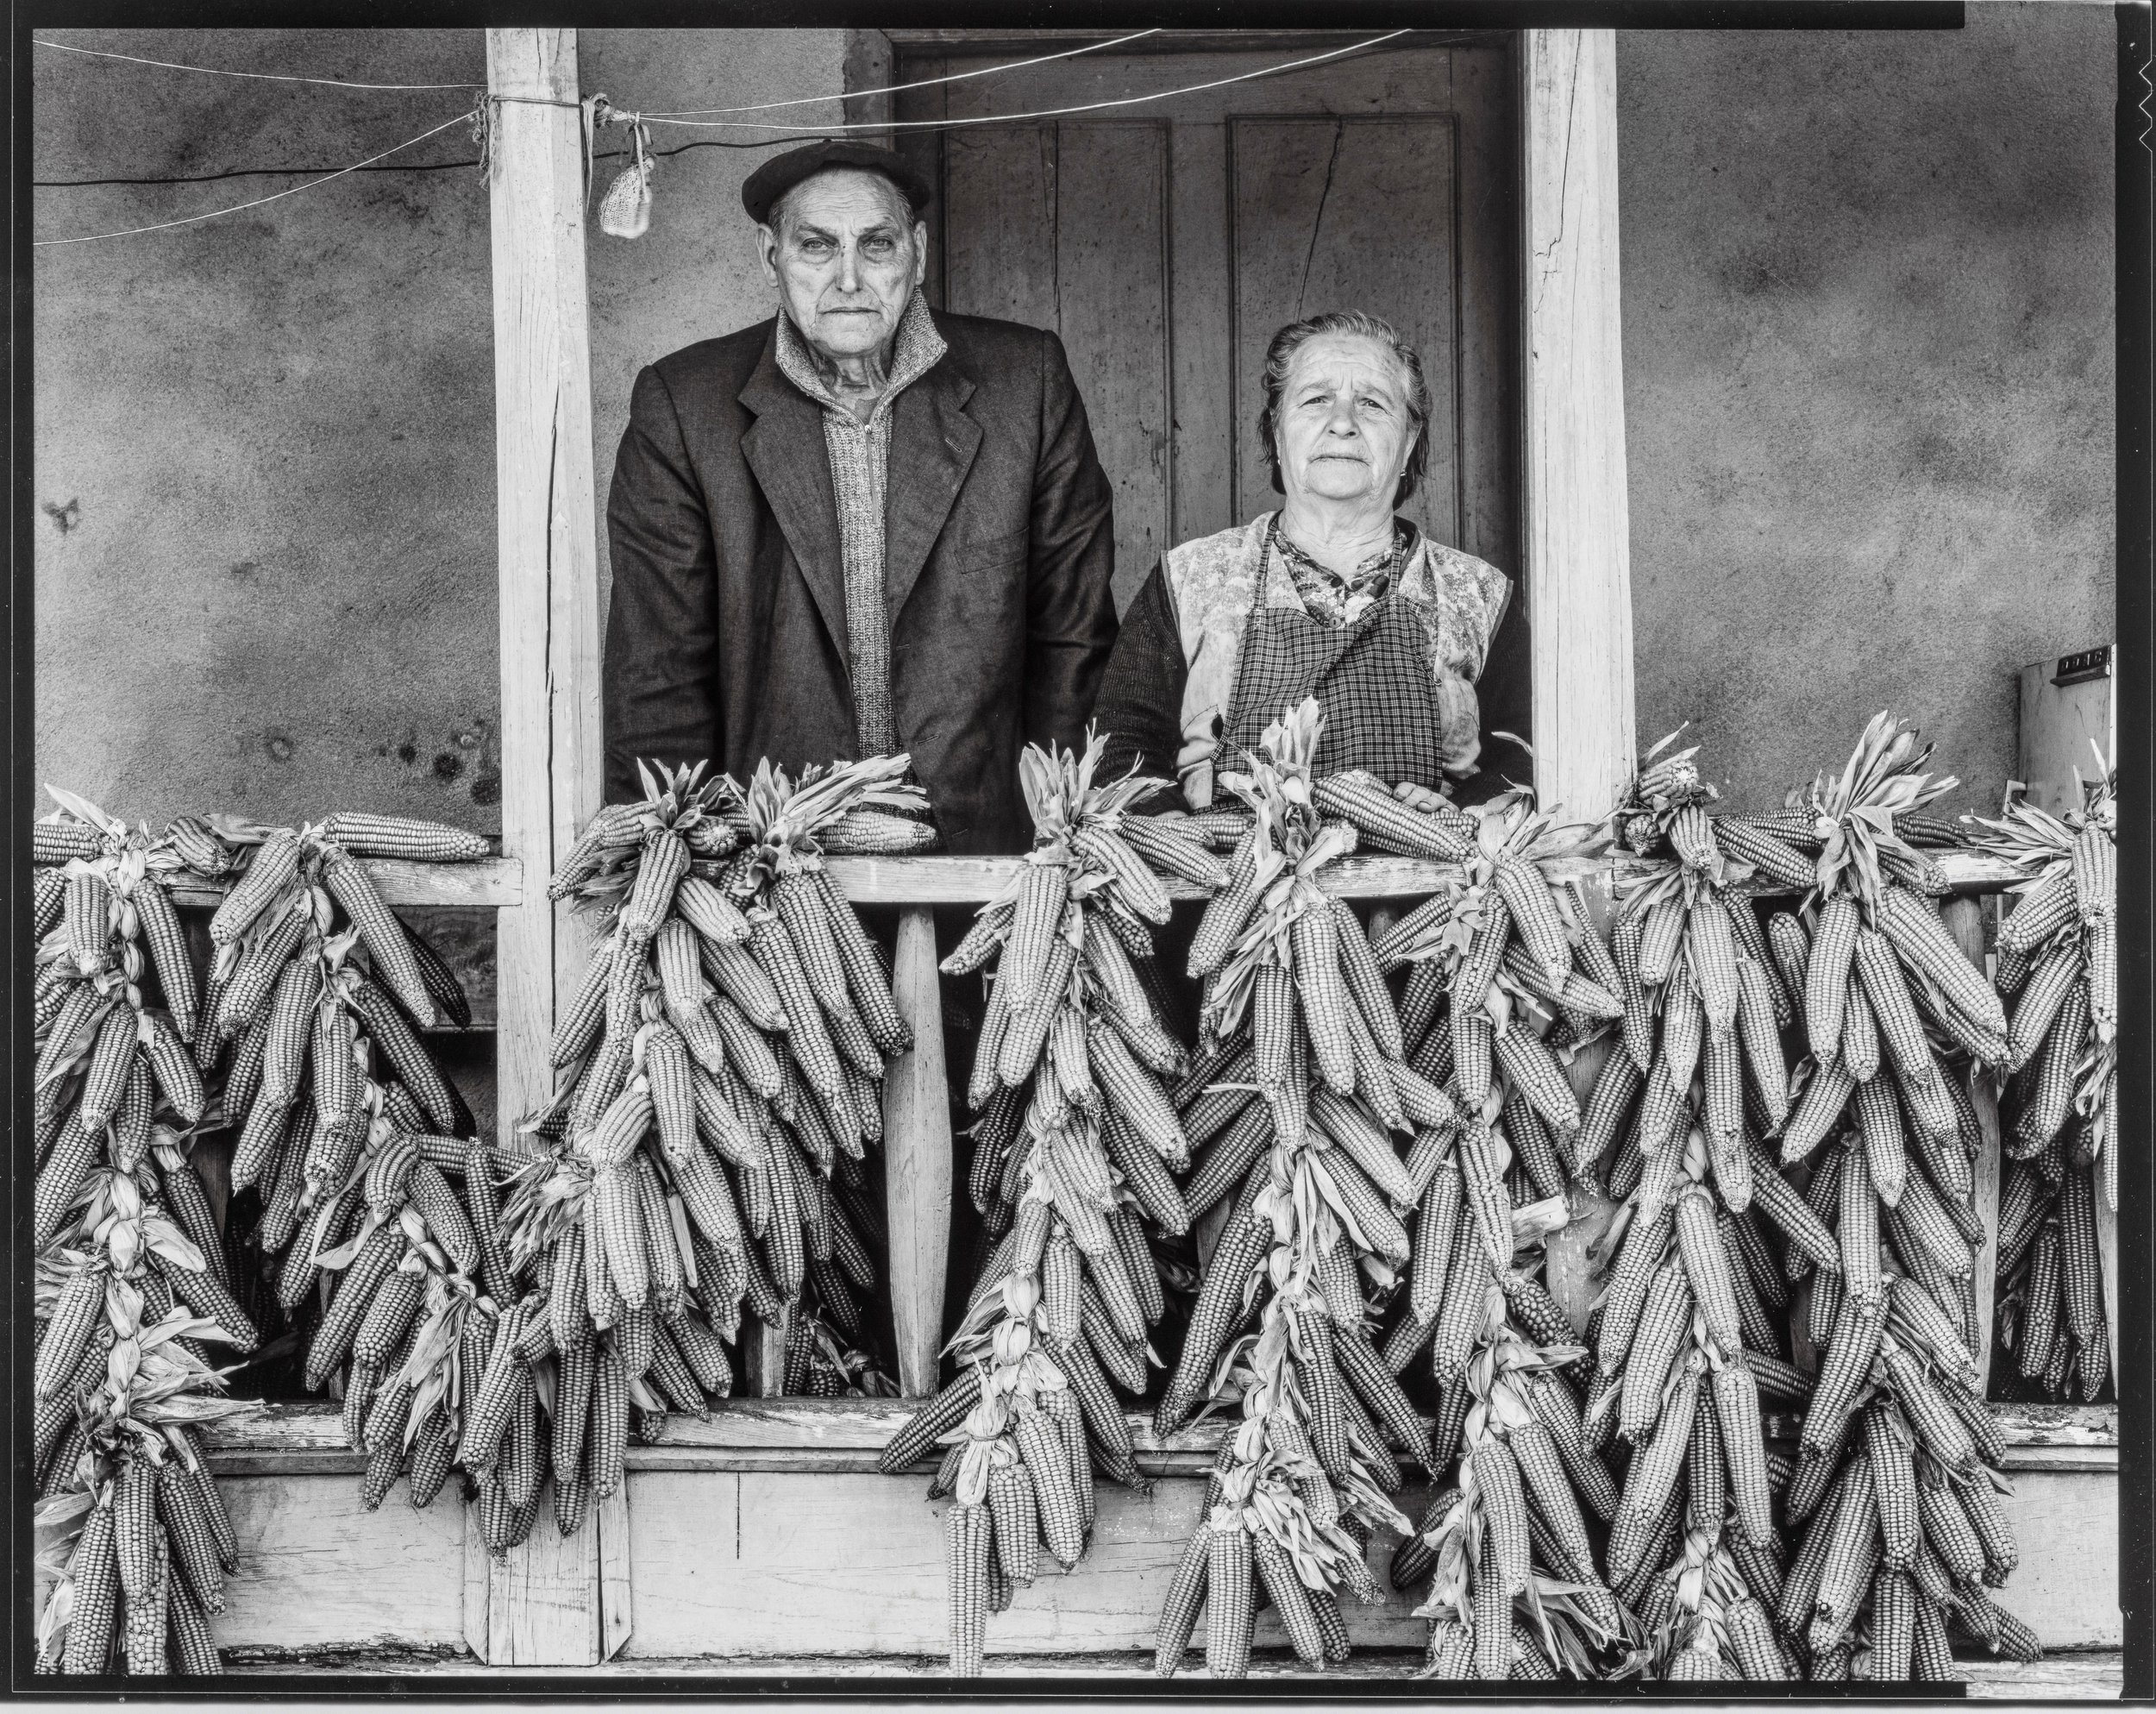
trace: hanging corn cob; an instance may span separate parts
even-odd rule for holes
[[[1894,1682],[1952,1677],[1945,1642],[1949,1628],[2020,1661],[2036,1658],[2035,1641],[2024,1624],[1996,1605],[1988,1591],[2004,1585],[2019,1555],[1997,1497],[2008,1488],[1997,1468],[2004,1447],[1977,1394],[1974,1362],[1925,1290],[1907,1277],[1888,1273],[1885,1301],[1871,1313],[1846,1299],[1802,1428],[1799,1461],[1788,1497],[1789,1523],[1805,1529],[1776,1609],[1785,1638],[1802,1652],[1814,1679],[1851,1675]]]
[[[405,1473],[413,1504],[429,1505],[446,1481],[479,1387],[461,1366],[479,1328],[494,1324],[514,1292],[500,1230],[498,1158],[425,1045],[423,1029],[441,1017],[467,1022],[469,1008],[454,976],[425,942],[385,907],[357,857],[453,863],[485,855],[486,841],[460,830],[397,818],[340,813],[291,834],[214,818],[189,830],[189,847],[259,842],[210,926],[218,951],[197,1057],[216,1068],[220,1042],[232,1049],[222,1071],[224,1121],[237,1134],[230,1166],[235,1194],[253,1192],[261,1211],[252,1236],[273,1283],[275,1303],[299,1334],[307,1386],[340,1391],[348,1444],[368,1456],[360,1493],[372,1510]],[[501,1517],[488,1514],[488,1541],[499,1551],[509,1544]]]
[[[1501,1287],[1470,1223],[1461,1222],[1445,1260],[1443,1340],[1462,1327],[1468,1355],[1446,1387],[1437,1438],[1460,1441],[1455,1485],[1444,1490],[1395,1551],[1389,1574],[1395,1589],[1407,1591],[1430,1575],[1429,1596],[1415,1610],[1432,1622],[1423,1676],[1449,1679],[1601,1678],[1626,1633],[1626,1621],[1595,1560],[1585,1518],[1610,1516],[1617,1494],[1605,1466],[1583,1441],[1580,1402],[1564,1371],[1584,1355],[1553,1305]],[[1522,1211],[1520,1240],[1532,1246],[1564,1218],[1562,1203]],[[1432,1455],[1440,1468],[1453,1454],[1441,1443]]]
[[[2002,1140],[2014,1195],[2002,1203],[2019,1216],[2013,1234],[2002,1218],[1999,1273],[2000,1344],[2013,1358],[2011,1394],[2044,1399],[2098,1398],[2108,1379],[2109,1342],[2096,1231],[2096,1196],[2115,1210],[2117,1171],[2115,790],[2101,755],[2095,779],[2083,783],[2082,808],[2055,818],[2009,792],[2000,820],[1975,819],[1979,848],[2013,862],[2027,876],[1998,935],[1998,983],[2014,1000],[2009,1031],[2012,1077],[2006,1089]]]
[[[1605,1567],[1645,1634],[1632,1666],[1651,1679],[1775,1680],[1800,1675],[1779,1648],[1768,1615],[1781,1567],[1771,1504],[1782,1466],[1767,1453],[1762,1392],[1798,1397],[1806,1388],[1776,1314],[1789,1303],[1782,1264],[1760,1215],[1827,1265],[1839,1265],[1826,1234],[1759,1152],[1759,1137],[1787,1116],[1788,1077],[1780,1033],[1791,1003],[1743,883],[1763,869],[1784,885],[1808,870],[1752,838],[1748,825],[1708,812],[1718,794],[1700,777],[1691,749],[1663,757],[1675,735],[1656,745],[1613,813],[1613,829],[1631,858],[1619,874],[1624,906],[1613,933],[1624,1032],[1589,1096],[1580,1151],[1583,1171],[1600,1171],[1621,1204],[1599,1245],[1604,1286],[1589,1325],[1597,1365],[1584,1428],[1589,1445],[1631,1447]]]
[[[218,1223],[188,1154],[208,1102],[183,1037],[192,1031],[197,982],[166,888],[185,866],[170,843],[125,827],[82,800],[54,791],[63,814],[37,826],[34,838],[41,896],[57,905],[38,911],[40,982],[56,997],[36,1020],[40,1170],[34,1202],[36,1347],[30,1466],[53,1587],[38,1619],[39,1672],[200,1675],[222,1671],[209,1620],[223,1608],[223,1578],[238,1566],[237,1546],[196,1435],[196,1426],[253,1408],[217,1397],[227,1372],[212,1366],[210,1346],[253,1350],[257,1332],[229,1290]]]
[[[1388,1434],[1418,1462],[1428,1462],[1428,1432],[1364,1330],[1363,1276],[1390,1287],[1411,1254],[1399,1212],[1413,1205],[1416,1190],[1388,1132],[1415,1122],[1433,1127],[1451,1120],[1451,1103],[1405,1066],[1395,1012],[1359,923],[1319,888],[1326,864],[1355,849],[1354,826],[1319,820],[1325,785],[1310,775],[1321,717],[1312,699],[1269,729],[1244,771],[1224,773],[1221,784],[1255,812],[1250,831],[1196,930],[1192,970],[1208,973],[1200,1047],[1225,1107],[1237,1083],[1255,1082],[1260,1099],[1213,1145],[1191,1182],[1209,1181],[1213,1202],[1239,1185],[1232,1214],[1209,1261],[1175,1372],[1155,1413],[1159,1431],[1173,1432],[1201,1401],[1241,1406],[1241,1416],[1160,1623],[1155,1668],[1170,1674],[1179,1667],[1201,1600],[1207,1609],[1207,1665],[1215,1678],[1247,1673],[1256,1577],[1282,1609],[1299,1651],[1311,1662],[1345,1658],[1341,1593],[1374,1600],[1379,1592],[1363,1557],[1369,1529],[1380,1522],[1407,1527],[1384,1495],[1401,1481]]]
[[[1581,1045],[1606,1032],[1620,1014],[1617,976],[1562,870],[1592,849],[1589,830],[1560,824],[1520,793],[1509,793],[1460,815],[1468,830],[1464,856],[1438,894],[1405,915],[1376,947],[1381,964],[1409,967],[1399,1019],[1410,1058],[1392,1070],[1405,1118],[1415,1135],[1404,1168],[1416,1223],[1406,1309],[1386,1341],[1387,1362],[1400,1374],[1426,1348],[1439,1393],[1438,1460],[1450,1459],[1463,1409],[1458,1380],[1474,1335],[1475,1295],[1452,1296],[1447,1265],[1461,1235],[1542,1342],[1570,1340],[1572,1329],[1546,1293],[1513,1265],[1514,1209],[1564,1221],[1569,1187],[1592,1162],[1580,1149],[1584,1127],[1597,1116],[1583,1113],[1563,1070]]]
[[[743,1303],[770,1332],[766,1390],[819,1396],[893,1390],[871,1364],[864,1295],[875,1281],[876,1220],[864,1146],[880,1136],[882,1067],[908,1043],[880,955],[823,869],[824,837],[870,816],[918,828],[918,792],[897,785],[905,757],[807,769],[798,781],[765,763],[746,792],[697,768],[644,775],[644,798],[602,809],[564,860],[549,889],[599,919],[603,933],[576,999],[557,1024],[552,1058],[561,1071],[555,1097],[522,1127],[537,1147],[511,1176],[501,1215],[509,1267],[524,1293],[497,1335],[512,1425],[522,1422],[526,1384],[516,1375],[555,1363],[550,1453],[561,1529],[576,1528],[588,1494],[610,1495],[620,1480],[632,1409],[646,1422],[671,1409],[700,1413],[732,1390]],[[476,1445],[483,1458],[494,1427],[487,1421]]]
[[[1761,1304],[1760,1283],[1782,1286],[1762,1233],[1739,1230],[1750,1214],[1729,1211],[1711,1178],[1710,1151],[1696,1121],[1664,1146],[1670,1159],[1633,1190],[1609,1230],[1608,1281],[1591,1327],[1598,1372],[1584,1427],[1589,1445],[1620,1441],[1632,1448],[1607,1550],[1606,1573],[1647,1633],[1641,1667],[1651,1678],[1777,1679],[1800,1676],[1776,1649],[1766,1618],[1780,1569],[1772,1502],[1787,1471],[1768,1454],[1762,1395],[1802,1397],[1809,1383],[1789,1362],[1779,1325]]]
[[[1093,1519],[1094,1470],[1143,1491],[1119,1388],[1142,1397],[1148,1380],[1148,1329],[1163,1313],[1160,1272],[1146,1229],[1180,1236],[1190,1221],[1170,1172],[1188,1166],[1188,1149],[1163,1081],[1185,1066],[1121,936],[1167,920],[1169,899],[1154,868],[1191,878],[1225,880],[1216,859],[1175,826],[1131,813],[1167,782],[1138,776],[1096,783],[1105,738],[1091,735],[1083,755],[1028,747],[1019,773],[1036,830],[1035,847],[1004,896],[989,901],[944,969],[962,972],[996,961],[972,1083],[974,1158],[970,1184],[995,1246],[952,1345],[958,1378],[921,1409],[885,1451],[882,1467],[894,1472],[958,1428],[932,1491],[956,1495],[947,1522],[953,1673],[978,1676],[987,1617],[1037,1574],[1042,1544],[1067,1570],[1077,1561]]]
[[[1814,902],[1768,922],[1770,948],[1793,993],[1790,1038],[1798,1045],[1797,1092],[1779,1132],[1779,1158],[1834,1244],[1832,1258],[1796,1239],[1802,1222],[1792,1227],[1788,1277],[1804,1286],[1803,1324],[1828,1373],[1843,1313],[1871,1312],[1883,1300],[1883,1259],[1936,1303],[1962,1347],[1978,1343],[1973,1259],[1984,1231],[1972,1205],[1973,1164],[1982,1141],[1971,1080],[2007,1052],[2004,1018],[1996,996],[1950,936],[1925,894],[1936,890],[1934,867],[1903,830],[1931,844],[1944,826],[1920,809],[1954,784],[1926,774],[1915,732],[1883,714],[1873,719],[1839,780],[1823,775],[1804,800],[1808,814],[1781,819],[1752,837],[1814,852]]]
[[[41,1472],[36,1523],[50,1533],[45,1567],[57,1578],[38,1623],[38,1670],[71,1673],[210,1674],[222,1671],[209,1619],[224,1610],[223,1579],[239,1565],[237,1543],[197,1436],[197,1425],[255,1408],[217,1397],[224,1378],[205,1352],[211,1341],[248,1350],[254,1339],[209,1272],[209,1259],[172,1217],[172,1191],[180,1174],[192,1178],[177,1133],[159,1121],[151,1152],[130,1172],[104,1164],[93,1168],[67,1232],[39,1261],[36,1302],[41,1317],[35,1457]]]
[[[1816,782],[1808,798],[1819,904],[1810,929],[1771,925],[1775,943],[1802,965],[1803,1000],[1795,1014],[1810,1075],[1781,1133],[1783,1165],[1811,1164],[1804,1201],[1833,1239],[1839,1269],[1812,1255],[1806,1328],[1820,1358],[1785,1504],[1788,1522],[1806,1529],[1776,1611],[1811,1678],[1925,1679],[1949,1673],[1947,1623],[1975,1624],[1994,1650],[2017,1647],[2026,1633],[1976,1587],[2004,1583],[2016,1554],[1996,1498],[2004,1446],[1981,1400],[1972,1259],[1984,1232],[1971,1205],[1971,1164],[1981,1140],[1967,1080],[2009,1057],[2009,1030],[1996,996],[1946,932],[1925,895],[1943,890],[1914,838],[1938,842],[1937,823],[1920,810],[1954,783],[1927,775],[1915,731],[1883,714],[1874,719],[1839,780]],[[1793,826],[1780,835],[1795,847],[1805,836]]]

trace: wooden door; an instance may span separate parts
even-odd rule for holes
[[[1316,66],[1102,113],[898,135],[940,185],[927,289],[937,307],[1055,329],[1068,349],[1116,500],[1118,606],[1126,605],[1167,546],[1256,516],[1276,503],[1256,432],[1266,342],[1281,324],[1328,308],[1362,308],[1388,319],[1417,344],[1433,401],[1428,476],[1405,511],[1433,536],[1519,574],[1514,69],[1507,42],[1434,47],[1413,38]],[[918,90],[899,97],[899,120],[954,120],[1051,110],[1230,78],[1354,40],[1332,35],[1169,35],[1119,50]],[[896,31],[900,83],[1001,66],[1081,41]],[[1482,685],[1486,727],[1527,735],[1529,660],[1525,593],[1518,587]],[[1485,777],[1527,778],[1526,758],[1495,741],[1486,747]]]

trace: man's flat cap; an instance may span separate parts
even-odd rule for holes
[[[906,195],[917,214],[931,202],[934,190],[926,176],[893,150],[869,144],[842,140],[817,142],[782,153],[761,163],[743,184],[743,206],[757,224],[767,224],[772,207],[790,190],[815,173],[831,168],[851,168],[881,174],[893,182]]]

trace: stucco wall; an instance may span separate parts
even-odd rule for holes
[[[1639,716],[1645,743],[1689,719],[1704,762],[1739,801],[1758,806],[1846,757],[1871,713],[1890,706],[1938,739],[1938,762],[1965,782],[1959,806],[1992,808],[2015,763],[2017,668],[2110,638],[2113,582],[2113,15],[2107,6],[1977,3],[1959,33],[1620,33],[1618,66],[1624,350]]]
[[[342,806],[404,810],[491,831],[499,827],[492,354],[487,192],[475,167],[366,173],[192,229],[38,251],[36,268],[37,737],[39,775],[154,824],[186,809],[223,808],[282,823]],[[44,51],[36,57],[36,179],[145,178],[266,165],[348,165],[459,111],[466,92],[368,93],[188,75]],[[632,243],[592,232],[589,255],[595,451],[602,504],[636,367],[658,355],[763,313],[737,185],[769,148],[698,147],[661,163],[652,232]],[[838,91],[847,37],[836,31],[582,33],[582,86],[653,110],[718,107]],[[53,31],[53,39],[164,60],[385,83],[484,83],[484,39],[468,31]],[[40,237],[141,226],[272,193],[298,181],[250,176],[203,184],[40,190]],[[473,159],[469,130],[459,125],[388,166]],[[756,134],[671,130],[660,148]],[[600,162],[594,201],[620,164]]]
[[[1923,722],[1977,806],[1992,802],[2014,759],[2014,669],[2109,636],[2112,581],[2111,13],[2098,6],[1976,3],[1959,34],[1817,35],[1624,33],[1618,47],[1632,551],[1643,741],[1689,719],[1711,769],[1756,802],[1842,756],[1871,711],[1887,703]],[[343,804],[404,809],[492,830],[496,703],[491,319],[486,188],[469,166],[367,174],[195,229],[37,253],[38,765],[44,776],[145,819],[216,807],[284,821]],[[458,110],[458,91],[375,95],[197,77],[37,53],[37,178],[131,177],[359,160]],[[636,243],[590,237],[594,452],[601,506],[635,370],[658,354],[761,316],[766,300],[736,197],[766,146],[696,148],[661,162],[652,232]],[[836,90],[847,44],[843,32],[594,32],[582,35],[583,87],[643,108],[720,107]],[[478,32],[58,32],[59,39],[174,60],[396,83],[483,79]],[[291,179],[39,191],[41,236],[147,224],[287,187]],[[470,157],[461,127],[413,152],[415,164]],[[752,141],[756,134],[661,130],[660,147]]]

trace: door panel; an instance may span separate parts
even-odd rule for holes
[[[1118,606],[1125,606],[1165,546],[1241,522],[1276,503],[1255,436],[1265,342],[1283,323],[1324,308],[1361,307],[1390,320],[1417,343],[1433,401],[1430,471],[1406,511],[1433,535],[1514,574],[1518,570],[1517,135],[1512,48],[1503,37],[1445,47],[1412,41],[1277,76],[1219,83],[1335,44],[1269,38],[1244,48],[1188,47],[1156,38],[1145,52],[1098,53],[1014,72],[998,69],[1025,55],[1006,43],[982,50],[948,40],[899,46],[899,82],[987,71],[993,73],[900,94],[893,116],[904,121],[979,120],[1211,83],[1218,85],[1115,116],[897,134],[899,146],[941,184],[926,291],[938,307],[1054,328],[1063,338],[1116,498]],[[1481,684],[1486,729],[1528,735],[1528,613],[1519,587]],[[1485,775],[1527,778],[1526,759],[1507,744],[1486,743]]]
[[[947,140],[943,165],[946,207],[963,210],[962,218],[948,222],[942,271],[944,306],[956,312],[1000,317],[1056,330],[1064,343],[1100,457],[1114,491],[1118,605],[1125,605],[1169,543],[1170,393],[1168,370],[1168,127],[1156,121],[1069,122],[955,132]]]
[[[1323,117],[1235,118],[1229,131],[1234,245],[1236,481],[1233,515],[1246,518],[1278,503],[1255,427],[1263,402],[1263,373],[1267,346],[1276,330],[1300,318],[1336,309],[1363,310],[1388,322],[1413,346],[1421,359],[1432,403],[1426,477],[1403,511],[1444,542],[1457,542],[1457,402],[1452,377],[1455,353],[1454,141],[1451,116]]]

